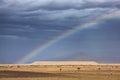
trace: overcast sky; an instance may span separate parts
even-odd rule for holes
[[[86,22],[87,22],[91,21],[100,16],[112,13],[116,11],[120,11],[120,0],[0,0],[0,63],[14,63],[19,60],[23,58],[26,55],[30,53],[35,49],[40,46],[42,46],[47,42],[53,38],[58,36],[63,33],[73,28]],[[120,63],[120,17],[116,17],[118,18],[112,18],[108,20],[106,20],[91,27],[83,30],[77,33],[57,42],[57,43],[52,45],[41,53],[37,55],[29,60],[27,61],[29,62],[44,60],[90,60],[94,61],[103,62]]]

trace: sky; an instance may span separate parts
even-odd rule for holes
[[[116,11],[120,11],[120,0],[0,0],[0,63],[15,63],[22,59],[25,56],[32,52],[37,48],[43,46],[52,39],[59,36],[67,31],[72,29],[79,25],[83,25],[82,24],[93,20],[100,16],[112,13]],[[43,51],[28,60],[26,63],[30,63],[36,61],[96,61],[102,63],[120,63],[120,16],[116,17],[114,17],[110,19],[99,22],[97,22],[97,24],[90,27],[84,29],[72,35],[68,36],[63,39],[62,39],[51,45]]]

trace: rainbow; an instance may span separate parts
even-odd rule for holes
[[[120,11],[116,11],[114,12],[100,16],[99,17],[94,19],[95,20],[90,21],[78,26],[74,27],[74,28],[67,31],[56,37],[55,37],[49,41],[44,44],[45,45],[40,46],[34,50],[30,53],[29,53],[21,59],[19,61],[15,62],[20,64],[21,63],[25,63],[33,57],[34,57],[39,54],[46,49],[52,45],[65,38],[73,34],[86,28],[91,27],[96,24],[101,22],[107,20],[114,18],[120,17]]]

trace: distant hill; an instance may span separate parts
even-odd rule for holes
[[[33,62],[32,64],[37,65],[97,65],[98,63],[94,61],[35,61],[37,62]]]

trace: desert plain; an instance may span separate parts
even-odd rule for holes
[[[0,80],[120,80],[120,64],[101,64],[91,61],[87,62],[89,61],[59,61],[46,62],[42,61],[44,62],[35,62],[31,64],[0,64]]]

